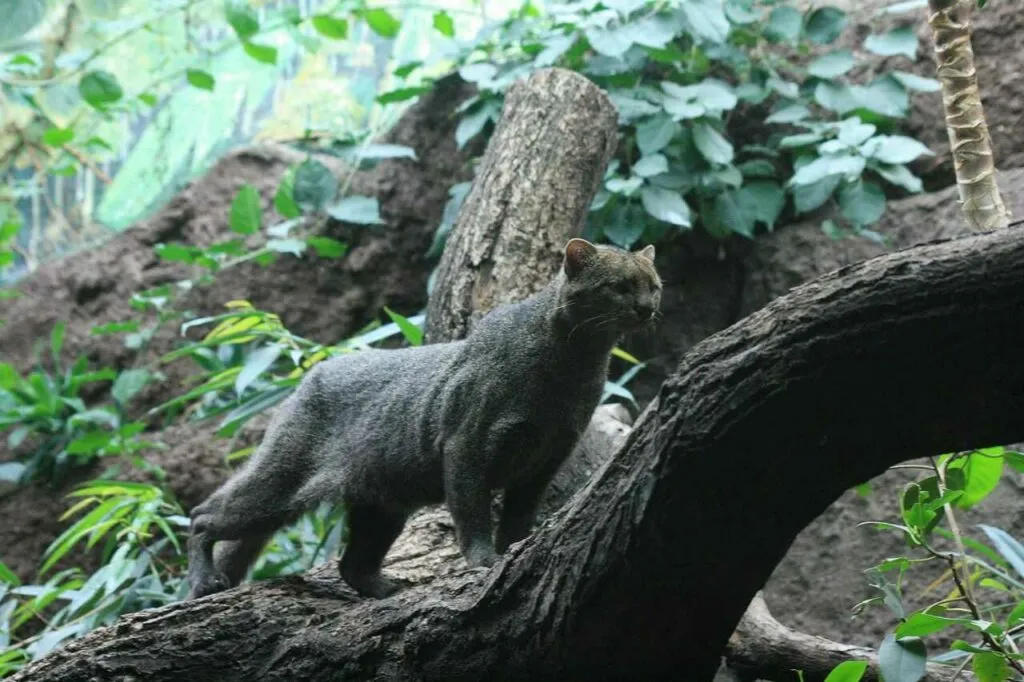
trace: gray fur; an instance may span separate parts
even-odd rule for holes
[[[343,578],[362,595],[384,597],[397,587],[379,572],[383,558],[411,513],[422,506],[446,501],[453,517],[461,551],[471,566],[490,566],[507,546],[529,534],[538,500],[549,481],[585,429],[602,393],[611,349],[624,332],[652,321],[660,302],[661,283],[653,266],[653,246],[633,254],[575,239],[567,244],[562,272],[540,292],[527,300],[497,308],[482,318],[466,340],[393,350],[365,350],[329,359],[315,366],[273,417],[261,445],[246,466],[193,511],[189,555],[190,599],[238,585],[271,534],[324,500],[346,504],[349,542],[338,565]],[[506,493],[496,535],[492,537],[491,494],[498,488]]]

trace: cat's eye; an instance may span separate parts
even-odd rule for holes
[[[632,288],[629,282],[624,280],[620,280],[612,284],[612,289],[618,294],[624,295],[629,294]]]

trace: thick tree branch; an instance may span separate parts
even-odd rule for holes
[[[843,491],[897,462],[922,455],[1024,439],[1024,366],[1018,355],[1024,326],[1024,231],[1002,231],[898,252],[837,271],[801,287],[694,348],[637,423],[624,448],[557,514],[486,573],[464,569],[382,601],[355,601],[334,579],[300,578],[251,584],[210,598],[136,614],[74,642],[27,668],[14,680],[160,680],[495,679],[646,679],[669,675],[710,681],[728,640],[749,603],[798,532]]]

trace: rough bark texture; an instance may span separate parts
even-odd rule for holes
[[[942,84],[945,119],[962,206],[968,221],[976,231],[1008,227],[1010,217],[1002,200],[995,176],[995,166],[989,133],[981,98],[971,42],[971,11],[976,0],[929,0],[929,23],[932,27],[938,75]]]
[[[331,577],[312,576],[251,584],[213,597],[136,614],[78,640],[15,675],[13,680],[160,680],[513,679],[649,679],[663,674],[710,681],[731,633],[796,534],[843,491],[909,456],[1024,439],[1019,413],[1024,407],[1024,370],[1017,351],[1024,324],[1018,313],[1024,305],[1024,232],[1002,231],[911,249],[838,270],[796,290],[692,349],[638,422],[624,448],[557,514],[488,571],[463,569],[381,601],[356,600]]]
[[[503,115],[479,167],[474,183],[447,243],[428,307],[426,337],[432,342],[464,337],[475,315],[484,313],[499,304],[521,300],[537,292],[557,271],[561,251],[568,239],[581,233],[592,200],[615,149],[617,138],[617,112],[604,92],[582,75],[561,69],[545,69],[512,86],[506,97]]]

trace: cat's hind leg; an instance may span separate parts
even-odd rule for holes
[[[383,598],[395,592],[399,588],[395,582],[384,577],[380,569],[386,553],[402,531],[408,516],[404,513],[387,510],[377,505],[363,504],[349,504],[346,513],[346,522],[348,530],[348,542],[338,564],[341,577],[361,595],[377,598]]]
[[[225,590],[238,584],[270,535],[296,517],[290,505],[290,496],[283,496],[272,504],[265,497],[266,491],[259,490],[259,481],[244,480],[231,482],[191,511],[191,526],[188,548],[189,563],[188,578],[190,589],[187,599],[194,599]],[[215,544],[226,541],[232,543],[217,551],[214,556]]]

